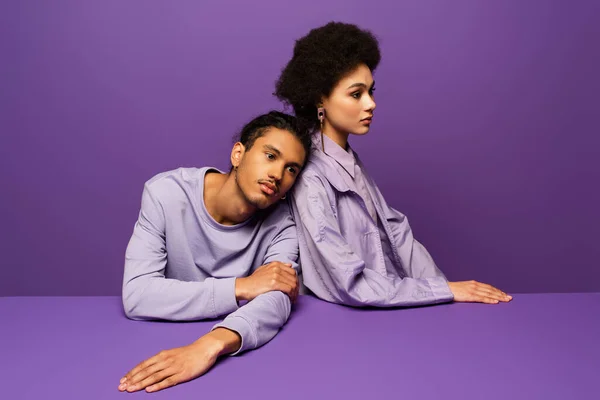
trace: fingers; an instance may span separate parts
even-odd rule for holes
[[[126,374],[120,381],[119,390],[124,391],[129,386],[138,382],[140,380],[133,380],[134,377],[147,368],[152,366],[157,363],[161,354],[165,354],[162,352],[140,363]]]
[[[297,279],[295,276],[291,277],[288,275],[278,274],[274,279],[279,282],[283,283],[290,286],[294,290],[297,286]]]
[[[485,289],[498,294],[505,296],[507,296],[507,294],[491,285],[483,283],[477,282],[481,288]]]
[[[291,288],[291,290],[289,296],[293,303],[294,301],[295,303],[298,294],[299,288],[299,283],[297,277],[294,277],[288,284]]]
[[[473,292],[468,295],[464,298],[463,298],[462,302],[484,303],[489,304],[498,304],[500,301],[496,299],[491,297],[487,294],[482,292]]]
[[[120,391],[134,392],[140,390],[146,389],[147,392],[152,392],[164,389],[195,378],[205,373],[216,361],[218,355],[211,343],[206,341],[200,342],[200,340],[190,345],[161,352],[156,356],[141,363],[132,370],[135,374],[123,378],[119,387]]]
[[[130,392],[143,389],[148,386],[161,380],[164,379],[163,372],[169,369],[170,363],[162,361],[154,364],[140,371],[135,375],[127,380],[127,384],[125,390]]]
[[[512,296],[508,295],[502,291],[490,285],[478,282],[471,280],[473,281],[455,282],[449,282],[449,285],[455,297],[455,301],[464,302],[479,302],[489,304],[497,304],[500,302],[508,302],[512,300]]]
[[[288,275],[289,277],[293,279],[297,279],[297,274],[295,269],[293,268],[292,268],[291,264],[284,264],[281,270],[283,273]]]
[[[484,297],[503,302],[507,302],[511,300],[510,299],[507,295],[502,292],[496,291],[492,291],[480,289],[476,291],[477,294]]]
[[[172,367],[167,368],[159,371],[149,376],[138,384],[135,385],[137,390],[147,389],[148,388],[155,384],[158,384],[168,379],[170,384],[171,382],[170,378],[175,375],[178,371]],[[126,390],[130,391],[129,388]]]
[[[293,281],[293,292],[291,297],[292,302],[295,302],[299,293],[300,285],[300,284],[297,272],[290,266],[289,270],[293,273],[292,277]]]
[[[292,291],[291,295],[289,296],[292,303],[295,303],[297,299],[298,295],[299,288],[297,284],[294,289]]]
[[[507,302],[511,300],[513,296],[510,296],[504,292],[490,285],[478,282],[475,282],[476,286],[476,290],[480,293],[492,299],[504,302]]]
[[[496,304],[503,300],[504,298],[503,297],[499,298],[496,296],[488,294],[490,293],[478,291],[474,295],[477,300],[483,302],[487,303]]]
[[[256,297],[269,291],[280,290],[285,292],[290,298],[295,300],[298,282],[297,274],[290,263],[283,263],[278,261],[274,261],[260,267],[249,277],[236,279],[236,299],[241,299],[251,301]]]
[[[183,382],[187,381],[182,374],[176,374],[168,377],[157,383],[146,388],[146,392],[154,392],[162,390],[166,388],[171,387]]]
[[[293,293],[293,296],[291,297],[292,303],[295,303],[297,299],[299,294],[300,284],[298,280],[297,279],[296,286],[296,287]]]
[[[295,301],[294,291],[294,287],[285,283],[278,282],[275,286],[273,290],[280,291],[284,293],[290,297],[290,300]]]
[[[297,274],[294,268],[292,268],[292,264],[289,263],[273,262],[267,265],[273,269],[273,270],[289,276],[290,277],[295,279],[297,276]]]
[[[297,290],[298,286],[298,277],[296,272],[292,267],[291,269],[291,264],[286,264],[278,262],[274,262],[270,264],[272,265],[271,270],[274,275],[272,279],[271,283],[273,290],[281,290],[277,285],[280,284],[284,284],[286,290],[282,290],[292,298],[295,299],[296,295],[294,294]],[[291,292],[286,291],[288,286],[291,288]]]
[[[479,296],[477,300],[475,301],[478,302],[488,304],[498,304],[499,302],[499,300],[494,299],[490,297],[484,296]]]

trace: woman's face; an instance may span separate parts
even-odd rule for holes
[[[355,134],[361,135],[366,134],[369,130],[376,104],[373,97],[374,85],[373,75],[367,65],[361,64],[355,69],[343,77],[334,88],[329,96],[323,99],[322,104],[325,111],[325,124],[324,131],[340,135]]]

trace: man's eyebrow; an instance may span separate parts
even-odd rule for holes
[[[292,166],[298,168],[296,169],[301,169],[302,167],[301,165],[295,162],[292,162],[287,165]]]
[[[275,147],[267,144],[263,146],[263,149],[271,151],[279,156],[281,156],[281,154],[280,150]]]

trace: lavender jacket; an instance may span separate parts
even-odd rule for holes
[[[304,284],[320,298],[330,302],[356,306],[375,306],[380,307],[424,305],[452,301],[453,297],[444,275],[437,267],[426,249],[414,238],[406,216],[388,205],[374,182],[365,172],[362,179],[377,214],[377,222],[370,216],[365,201],[358,192],[356,182],[330,154],[343,149],[325,135],[325,153],[321,149],[320,133],[313,136],[313,146],[310,159],[297,181],[290,199],[298,234],[300,261]],[[356,164],[365,171],[356,155]]]

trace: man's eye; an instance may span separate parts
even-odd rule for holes
[[[266,153],[267,158],[271,160],[272,160],[276,157],[271,153]]]

